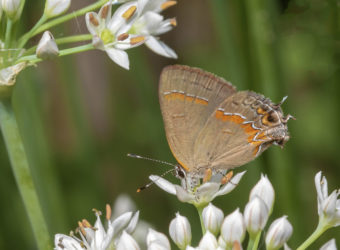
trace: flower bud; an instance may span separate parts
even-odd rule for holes
[[[330,240],[323,245],[320,249],[321,250],[337,250],[335,239],[334,238]]]
[[[264,201],[267,206],[270,215],[271,212],[273,207],[275,196],[274,188],[267,177],[268,176],[261,175],[261,179],[260,180],[253,188],[250,193],[250,195],[249,199],[250,201],[253,197],[258,196]]]
[[[282,218],[277,219],[273,222],[269,228],[268,232],[265,239],[266,246],[268,250],[272,250],[281,248],[288,240],[291,237],[293,229],[291,223],[287,220],[287,216],[280,217]]]
[[[209,204],[209,205],[204,208],[202,213],[203,221],[205,228],[211,232],[212,234],[216,235],[219,233],[220,229],[224,216],[223,211],[210,203]]]
[[[244,220],[242,215],[239,211],[238,207],[236,210],[225,218],[222,224],[221,230],[221,234],[223,239],[227,244],[231,246],[234,242],[235,241],[242,242],[244,238],[245,234],[245,225]]]
[[[148,233],[146,241],[147,241],[148,250],[170,250],[170,244],[168,239],[165,235],[154,230],[150,228]]]
[[[209,231],[207,231],[202,238],[199,244],[198,249],[203,250],[217,249],[218,248],[218,244],[216,239],[214,235]]]
[[[269,212],[267,207],[263,200],[259,197],[255,195],[248,203],[245,208],[244,214],[244,218],[246,226],[248,231],[250,235],[255,235],[261,231],[262,231],[266,224],[269,216]]]
[[[140,247],[139,247],[137,242],[133,239],[133,237],[124,231],[123,231],[122,235],[119,240],[117,246],[116,250],[140,250]]]
[[[60,15],[61,14],[66,11],[69,7],[71,2],[71,0],[46,0],[44,14],[49,18]]]
[[[184,249],[187,245],[190,245],[192,236],[191,233],[191,228],[188,220],[186,217],[182,216],[178,213],[176,213],[176,218],[173,219],[170,224],[169,228],[169,232],[170,236],[175,243],[180,249]]]
[[[6,13],[7,17],[11,19],[12,21],[16,21],[20,16],[23,8],[24,2],[23,0],[1,0],[2,6],[3,11]]]
[[[47,31],[46,30],[43,34],[43,35],[39,42],[37,47],[36,52],[37,57],[43,59],[43,60],[50,59],[57,57],[59,53],[59,50],[53,36],[51,32]]]

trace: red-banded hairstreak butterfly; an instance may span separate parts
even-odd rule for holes
[[[236,91],[235,87],[225,80],[213,74],[200,69],[181,65],[166,66],[160,75],[159,92],[160,104],[164,122],[167,139],[171,150],[179,164],[179,168],[183,170],[182,174],[191,174],[203,177],[206,170],[218,171],[231,169],[245,164],[254,159],[271,145],[276,144],[282,147],[289,138],[287,122],[292,116],[284,116],[280,106],[285,99],[276,105],[270,100],[262,95],[249,91]]]

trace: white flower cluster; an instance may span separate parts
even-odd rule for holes
[[[139,0],[137,1],[129,1],[120,6],[112,15],[112,2],[105,4],[98,13],[90,12],[85,15],[87,27],[93,38],[93,45],[100,50],[104,50],[113,61],[125,69],[129,69],[129,61],[128,56],[125,50],[144,44],[156,53],[169,58],[177,58],[176,53],[164,43],[159,40],[158,36],[169,31],[178,24],[174,18],[168,19],[164,19],[160,12],[176,4],[176,1],[168,0]]]
[[[262,175],[260,180],[253,188],[250,193],[249,202],[246,204],[243,215],[239,208],[225,217],[222,210],[209,202],[220,193],[226,193],[226,184],[214,188],[215,194],[210,190],[213,182],[207,182],[199,186],[196,190],[204,186],[204,192],[192,194],[186,193],[185,197],[190,197],[183,200],[183,194],[177,194],[185,191],[183,187],[174,185],[157,176],[150,177],[159,186],[166,191],[177,195],[180,200],[194,204],[197,207],[203,207],[201,215],[202,229],[204,233],[197,247],[191,246],[192,235],[189,220],[178,212],[175,218],[169,223],[169,236],[179,249],[194,250],[212,250],[235,249],[243,249],[242,245],[247,232],[249,233],[248,249],[257,249],[257,245],[250,247],[249,242],[255,242],[261,235],[266,225],[273,208],[275,193],[272,185],[266,176]],[[100,219],[100,213],[96,211],[97,220],[94,227],[86,220],[79,222],[79,230],[80,238],[59,234],[55,235],[55,250],[84,249],[102,250],[106,249],[129,250],[139,250],[141,243],[132,234],[136,228],[138,219],[139,213],[126,212],[112,221],[111,216],[111,208],[107,205],[107,228],[105,229]],[[318,194],[319,216],[321,225],[326,225],[327,228],[339,225],[339,208],[338,191],[335,191],[328,197],[327,184],[325,177],[321,178],[321,171],[315,177],[316,188]],[[287,243],[293,232],[293,228],[285,215],[272,222],[264,236],[265,245],[267,250],[276,250],[282,248],[289,250]],[[148,227],[145,242],[148,250],[171,250],[170,243],[166,235],[149,228]],[[333,239],[322,246],[319,250],[337,250],[335,240]],[[233,177],[229,182],[236,186],[244,172]],[[124,209],[114,209],[120,211],[126,211],[126,205],[121,205]],[[189,195],[197,195],[195,199]],[[118,202],[130,204],[130,202]],[[305,249],[306,246],[297,249]]]

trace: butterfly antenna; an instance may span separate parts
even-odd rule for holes
[[[137,193],[141,192],[141,191],[146,189],[151,186],[151,185],[155,183],[156,182],[152,181],[147,184],[137,189]],[[173,171],[175,171],[175,169],[171,169],[165,172],[160,176],[158,177],[160,178],[164,177],[164,176]]]
[[[155,162],[164,164],[174,167],[175,167],[177,166],[173,164],[165,161],[160,160],[147,157],[144,157],[139,155],[128,153],[127,156],[130,157],[140,159],[147,160]]]

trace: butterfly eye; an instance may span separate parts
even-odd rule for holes
[[[276,112],[272,111],[268,112],[262,119],[262,123],[265,125],[269,126],[274,124],[278,122],[279,120],[279,118]]]

